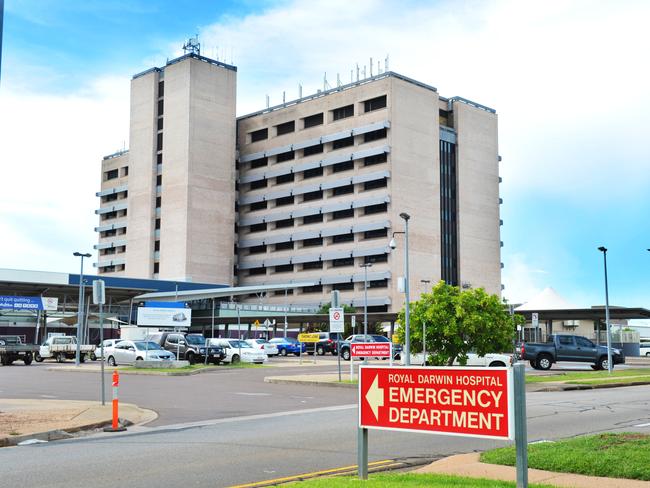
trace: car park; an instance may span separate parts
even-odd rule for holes
[[[366,335],[362,334],[357,334],[348,337],[340,344],[341,356],[345,361],[350,360],[351,356],[351,343],[380,342],[391,342],[388,337],[377,334],[370,334]],[[399,360],[403,349],[402,344],[392,343],[392,351],[393,359]]]
[[[241,362],[261,364],[267,361],[268,357],[265,352],[254,348],[244,340],[232,339],[209,339],[210,346],[215,345],[221,347],[225,353],[224,363],[235,364]]]
[[[306,344],[298,342],[296,338],[287,337],[285,338],[274,338],[269,341],[271,344],[275,344],[277,346],[279,355],[283,356],[287,356],[289,354],[293,354],[298,356],[302,353],[306,352]]]
[[[108,357],[112,353],[114,346],[123,339],[105,339],[103,342],[104,353],[104,357]],[[95,350],[90,353],[89,356],[91,360],[95,361],[100,358],[101,354],[101,349],[102,343],[98,344],[95,349]]]
[[[263,339],[249,339],[245,341],[255,349],[260,350],[266,353],[268,357],[277,356],[279,352],[276,344],[273,344]]]
[[[115,345],[111,355],[107,355],[107,361],[110,366],[114,366],[122,364],[133,364],[137,361],[147,360],[148,361],[173,361],[176,359],[174,354],[161,348],[157,343],[150,341],[137,341],[123,340]]]

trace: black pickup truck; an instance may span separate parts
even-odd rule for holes
[[[205,337],[200,334],[190,334],[178,332],[160,332],[150,335],[147,339],[157,343],[164,349],[177,355],[177,359],[182,359],[186,360],[191,364],[205,361],[206,351],[205,345],[206,341]],[[210,345],[207,349],[207,361],[218,365],[227,356],[222,346]]]
[[[590,340],[584,337],[571,335],[556,334],[548,336],[547,343],[523,343],[520,347],[519,358],[530,361],[531,366],[536,369],[547,370],[551,368],[553,363],[561,361],[593,363],[591,367],[595,370],[608,369],[607,356],[607,347],[595,344]],[[613,364],[621,364],[625,362],[625,358],[621,350],[612,348],[611,352]]]

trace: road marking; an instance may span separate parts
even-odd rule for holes
[[[57,396],[51,395],[42,394],[38,396],[41,396],[39,397],[51,399],[57,398]]]
[[[234,394],[238,395],[251,396],[271,396],[271,394],[269,393],[264,393],[246,392],[235,392]]]
[[[252,488],[294,481],[326,475],[336,474],[347,471],[355,470],[359,467],[355,465],[348,466],[318,471],[296,475],[272,479],[255,482],[247,484],[229,486],[228,488]],[[383,460],[381,461],[369,462],[367,467],[377,467],[395,464],[395,460]]]
[[[645,424],[640,424],[633,426],[636,427],[646,427],[650,426],[650,423],[643,423]]]

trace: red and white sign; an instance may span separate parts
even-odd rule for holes
[[[501,439],[514,439],[514,426],[512,372],[510,368],[425,367],[391,368],[372,366],[361,366],[359,376],[359,426],[365,428],[382,429]]]
[[[377,343],[351,343],[351,357],[355,358],[362,357],[368,357],[391,358],[391,350],[392,344],[389,342],[379,342]]]

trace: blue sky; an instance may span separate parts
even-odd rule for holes
[[[650,177],[650,69],[646,63],[650,34],[643,21],[650,17],[650,6],[644,1],[517,2],[513,0],[416,2],[360,1],[207,2],[149,1],[6,0],[0,97],[0,161],[16,172],[3,180],[0,204],[0,267],[76,271],[72,250],[91,250],[96,238],[93,232],[100,158],[128,144],[128,93],[130,76],[179,54],[184,39],[199,32],[204,54],[234,62],[238,67],[238,114],[263,108],[267,94],[273,103],[280,103],[284,90],[288,99],[295,98],[300,82],[306,95],[321,87],[324,73],[333,86],[338,72],[345,83],[355,67],[390,56],[390,68],[437,87],[442,96],[460,95],[495,108],[498,112],[504,225],[502,229],[505,297],[520,303],[550,285],[575,305],[590,305],[604,302],[602,256],[595,248],[608,246],[611,304],[650,307]]]

